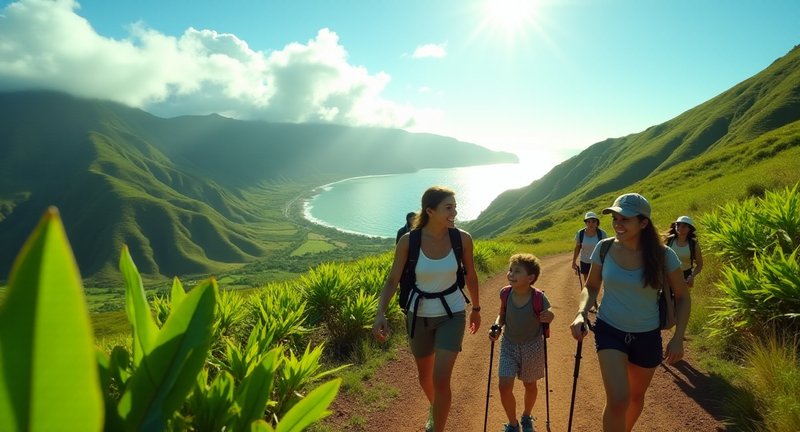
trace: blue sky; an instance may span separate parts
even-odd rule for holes
[[[164,116],[217,112],[235,118],[294,122],[325,121],[354,125],[401,127],[414,132],[432,132],[519,154],[536,169],[545,169],[604,138],[628,135],[668,120],[761,71],[800,42],[800,0],[708,0],[379,0],[209,1],[161,0],[121,1],[23,0],[0,2],[0,91],[41,88],[61,90],[77,95],[115,100]]]

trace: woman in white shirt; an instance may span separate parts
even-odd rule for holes
[[[688,286],[692,287],[694,281],[703,268],[703,258],[701,249],[698,243],[695,226],[692,220],[689,216],[679,216],[676,221],[672,223],[670,229],[665,235],[665,244],[675,251],[681,262],[681,269]]]
[[[389,304],[396,291],[409,256],[412,236],[418,239],[419,253],[415,267],[415,284],[407,305],[400,305],[407,309],[407,326],[410,347],[416,363],[420,385],[431,405],[425,427],[426,432],[444,432],[452,398],[450,383],[453,368],[458,354],[461,350],[467,320],[465,296],[459,286],[458,259],[454,249],[458,246],[451,241],[451,233],[461,244],[461,258],[466,275],[464,279],[471,301],[471,310],[469,314],[469,330],[472,335],[477,332],[481,324],[478,279],[474,269],[473,242],[469,233],[455,228],[456,207],[455,192],[448,188],[436,186],[426,189],[421,200],[421,207],[412,231],[402,236],[396,246],[394,261],[381,295],[372,332],[378,341],[385,341],[390,332],[385,314]]]

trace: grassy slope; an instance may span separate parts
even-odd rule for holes
[[[620,138],[609,139],[594,145],[556,167],[550,172],[527,187],[504,193],[493,202],[468,229],[478,237],[489,237],[521,230],[541,231],[541,219],[572,208],[575,216],[598,206],[592,204],[603,196],[603,203],[609,201],[606,197],[637,186],[642,182],[705,155],[715,159],[730,149],[762,145],[753,140],[768,132],[788,126],[800,119],[800,47],[795,49],[760,73],[707,102],[665,123],[649,128],[643,132]],[[796,133],[789,127],[783,134]]]

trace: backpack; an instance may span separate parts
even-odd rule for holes
[[[676,323],[676,306],[674,296],[668,283],[665,272],[664,277],[665,279],[662,288],[658,293],[659,319],[659,323],[660,329],[666,330],[672,328]],[[598,256],[602,265],[607,254],[614,242],[614,238],[610,238],[600,243],[600,248],[598,252]]]
[[[537,318],[543,310],[544,304],[543,305],[544,292],[534,287],[531,287],[533,291],[532,310],[534,314]],[[508,299],[512,290],[512,286],[508,285],[500,290],[501,307],[500,314],[505,317],[507,307]],[[542,323],[543,333],[545,338],[549,338],[550,335],[549,326],[543,324],[547,323]]]
[[[451,245],[457,262],[456,283],[444,291],[431,294],[419,290],[416,285],[416,276],[415,269],[419,256],[421,244],[421,229],[411,230],[409,234],[409,246],[407,259],[400,279],[399,302],[401,309],[405,312],[409,311],[412,301],[415,305],[414,313],[409,334],[412,339],[413,337],[416,319],[417,306],[422,299],[440,299],[449,317],[453,315],[444,297],[453,292],[460,290],[467,304],[471,302],[463,292],[466,272],[462,264],[463,252],[460,230],[456,228],[448,228]]]
[[[690,263],[693,268],[694,266],[695,260],[696,240],[690,237],[687,238],[690,252]],[[675,235],[670,235],[667,240],[667,246],[672,247],[676,239]]]
[[[598,242],[602,240],[607,237],[605,232],[601,229],[598,226],[597,230]],[[585,233],[585,228],[584,228],[579,231],[579,243],[582,244],[583,242],[584,237]]]

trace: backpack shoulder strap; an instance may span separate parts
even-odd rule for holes
[[[543,310],[543,298],[544,296],[542,291],[532,286],[533,292],[533,298],[532,303],[534,314],[538,316]]]
[[[511,292],[512,286],[508,285],[500,289],[500,295],[501,303],[500,314],[505,320],[505,314],[507,306],[508,299]]]
[[[692,238],[687,238],[690,251],[690,263],[693,267],[694,266],[695,258],[696,244],[696,240]]]
[[[584,239],[585,232],[585,228],[579,231],[579,243],[582,244]]]
[[[598,227],[597,229],[598,241],[602,240],[607,237],[606,232],[601,229]]]
[[[411,264],[413,269],[415,267],[419,257],[421,245],[421,234],[422,234],[420,229],[414,229],[409,232],[409,246],[407,259],[406,264],[406,268]]]
[[[451,245],[454,251],[459,267],[461,267],[462,260],[463,256],[463,248],[461,238],[461,231],[457,228],[448,228],[448,232],[450,237]]]
[[[606,256],[608,252],[613,244],[614,240],[613,238],[608,238],[606,239],[605,239],[600,242],[599,257],[601,264],[603,264]]]
[[[448,232],[451,244],[457,263],[457,283],[459,287],[463,289],[466,284],[466,270],[463,265],[463,246],[461,236],[461,231],[457,228],[448,228]],[[465,296],[465,300],[469,303],[469,299]]]

